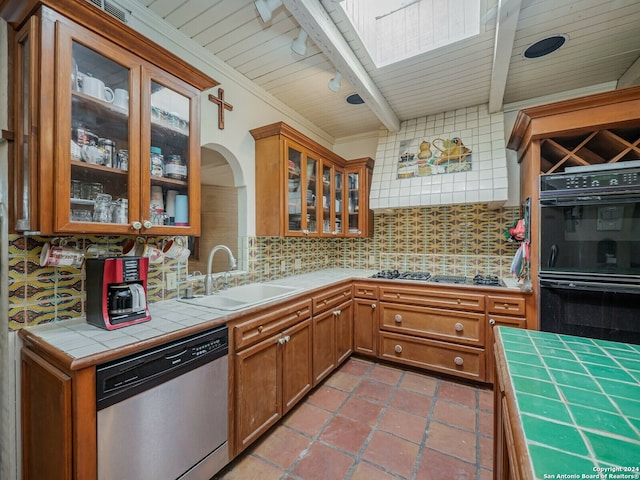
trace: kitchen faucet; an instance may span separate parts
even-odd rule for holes
[[[212,266],[213,258],[216,252],[220,250],[224,251],[228,254],[229,258],[229,270],[232,270],[236,268],[236,261],[229,247],[222,245],[215,245],[211,250],[208,257],[207,272],[205,279],[205,295],[211,295],[213,289]]]

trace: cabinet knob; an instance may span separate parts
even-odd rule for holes
[[[461,304],[462,302],[462,300],[458,298],[457,300],[457,304]]]
[[[455,325],[455,330],[458,332],[462,332],[464,327],[462,323],[458,322]]]
[[[290,336],[288,335],[284,337],[285,342],[289,342],[290,340]]]
[[[258,332],[261,333],[263,331],[264,327],[261,325],[257,327]]]
[[[149,220],[144,220],[143,223],[143,227],[146,229],[150,229],[153,225],[153,223]]]
[[[335,236],[337,236],[338,232],[334,230],[333,232],[332,230],[332,235]]]
[[[357,233],[359,236],[362,235],[362,231],[360,230],[358,230]]]
[[[396,353],[400,354],[401,352],[402,354],[402,350],[403,350],[401,345],[395,345],[394,349]]]
[[[138,221],[133,221],[131,225],[132,229],[136,230],[140,230],[142,227],[142,223]]]
[[[402,315],[398,314],[396,314],[394,318],[397,323],[401,323],[403,319]]]
[[[489,322],[491,325],[495,325],[496,322],[495,319],[491,318],[490,317]]]
[[[343,296],[349,296],[350,293],[348,291],[344,291],[346,292],[343,292]]]
[[[504,303],[503,306],[505,309],[509,309],[509,305],[508,303]]]
[[[309,234],[309,230],[307,229],[306,229],[301,232],[305,235],[308,235]]]
[[[374,309],[376,309],[376,305],[374,302],[372,305],[371,303],[371,308]]]
[[[458,356],[457,355],[454,359],[454,363],[458,366],[462,366],[464,362],[463,358]]]
[[[282,345],[283,345],[286,341],[284,337],[283,337],[279,339],[278,338],[278,343]]]
[[[341,314],[341,310],[335,310],[334,312],[333,310],[333,315],[336,316],[342,315]]]

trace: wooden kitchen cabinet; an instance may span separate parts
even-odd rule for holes
[[[312,346],[311,301],[303,300],[270,309],[249,319],[230,325],[233,341],[234,378],[233,399],[231,404],[235,406],[232,422],[234,433],[235,445],[233,456],[239,454],[291,409],[312,388]]]
[[[377,356],[378,330],[378,317],[377,286],[358,282],[354,282],[353,318],[354,338],[354,343],[353,348],[354,352],[373,357]]]
[[[487,382],[495,384],[495,359],[493,346],[495,341],[494,334],[494,327],[502,325],[517,328],[527,328],[526,309],[526,298],[522,295],[487,295],[487,316],[486,362]]]
[[[44,478],[55,480],[82,479],[97,478],[96,443],[96,430],[95,367],[89,367],[75,371],[70,371],[28,348],[23,348],[21,352],[22,397],[21,404],[22,426],[22,460],[23,478],[37,480]]]
[[[181,235],[198,235],[200,230],[200,135],[199,128],[201,91],[218,83],[132,30],[123,23],[88,2],[62,1],[41,1],[33,14],[16,1],[5,2],[0,13],[16,31],[12,43],[12,59],[17,66],[11,77],[14,94],[13,116],[14,156],[11,166],[13,207],[10,215],[15,230],[45,234],[75,233]],[[177,196],[176,204],[188,203],[186,214],[171,219],[165,215],[166,202]]]
[[[379,287],[379,356],[384,359],[479,381],[485,381],[485,295],[479,292],[458,290],[435,287],[391,286],[384,285]]]
[[[336,287],[321,292],[313,298],[314,313],[313,320],[313,382],[314,386],[327,376],[353,352],[353,310],[351,297],[352,285],[348,285]]]
[[[368,202],[373,159],[362,159],[347,161],[284,123],[280,122],[249,131],[255,139],[256,163],[256,235],[261,236],[370,236],[373,229],[372,216]]]

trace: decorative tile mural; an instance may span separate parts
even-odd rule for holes
[[[508,277],[510,264],[519,244],[507,242],[503,235],[504,229],[518,219],[519,209],[515,207],[493,210],[484,203],[398,209],[374,215],[374,234],[372,238],[252,237],[242,241],[248,252],[248,270],[232,277],[232,285],[273,280],[287,276],[332,268],[396,269],[404,271],[428,271],[434,274],[474,275],[478,273]],[[10,235],[9,254],[9,328],[15,330],[28,326],[84,316],[86,298],[84,269],[65,267],[40,267],[40,255],[43,247],[51,238]],[[149,302],[155,302],[177,297],[179,291],[166,289],[167,273],[177,274],[179,287],[185,283],[188,273],[188,264],[165,258],[163,262],[149,266]],[[130,237],[76,237],[79,247],[85,249],[93,245],[103,248],[120,249]],[[194,284],[196,293],[201,293],[203,286],[201,280]]]
[[[399,160],[397,170],[397,178],[402,179],[447,173],[470,171],[472,167],[472,149],[464,144],[462,139],[458,137],[447,139],[437,137],[429,141],[420,137],[415,139],[399,141]]]

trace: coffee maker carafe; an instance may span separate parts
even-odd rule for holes
[[[146,297],[148,258],[144,257],[111,257],[109,258],[92,258],[86,260],[87,308],[87,319],[88,323],[110,330],[151,320],[148,310]]]

